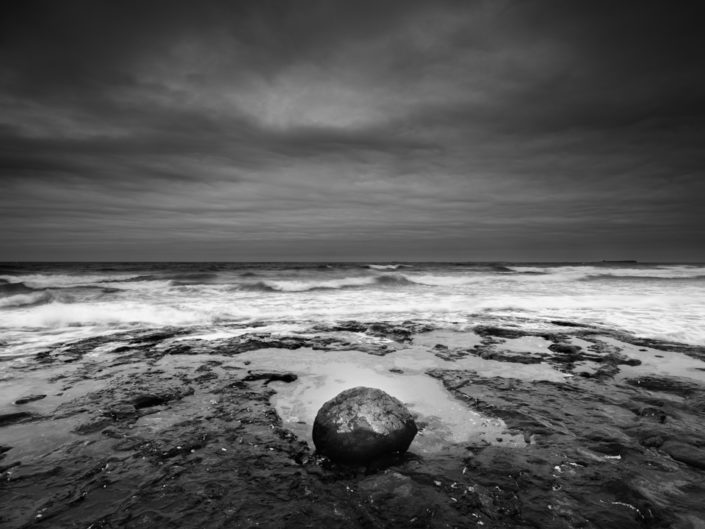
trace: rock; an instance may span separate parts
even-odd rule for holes
[[[645,376],[632,379],[626,379],[626,383],[646,390],[670,393],[678,395],[686,398],[692,395],[703,391],[703,386],[689,380],[676,377],[658,376]]]
[[[137,411],[136,407],[132,404],[124,403],[119,403],[112,406],[103,412],[103,416],[112,418],[114,420],[120,420],[137,416]]]
[[[33,394],[23,397],[22,397],[14,401],[15,406],[16,405],[20,405],[35,401],[40,400],[46,397],[46,395],[44,394]]]
[[[531,352],[519,353],[512,353],[505,351],[498,351],[491,349],[481,351],[480,356],[482,359],[489,360],[493,360],[503,362],[529,364],[537,364],[542,362],[542,358],[538,356],[533,356]]]
[[[667,417],[666,413],[662,410],[658,408],[649,406],[638,409],[637,414],[646,418],[651,418],[663,424],[666,421]]]
[[[169,400],[167,396],[146,393],[138,395],[132,399],[132,404],[136,409],[140,409],[165,404]]]
[[[474,332],[478,335],[485,337],[494,337],[512,339],[520,338],[532,334],[529,332],[517,329],[512,329],[481,325],[474,328]]]
[[[625,358],[619,361],[619,364],[631,366],[638,366],[642,364],[641,360],[638,359],[625,357]]]
[[[347,463],[366,463],[386,455],[403,453],[408,449],[418,430],[413,418],[408,410],[399,400],[376,388],[356,387],[342,392],[322,406],[315,419],[313,430],[313,440],[318,452],[327,456],[336,461]]]
[[[582,348],[576,345],[563,344],[559,343],[554,343],[549,346],[549,350],[553,351],[557,353],[569,355],[574,356],[579,354]]]
[[[268,384],[273,381],[280,381],[288,383],[295,381],[298,377],[296,374],[287,372],[254,370],[250,370],[243,380],[246,381],[265,380],[265,384]]]
[[[5,426],[13,424],[27,420],[33,417],[33,415],[29,413],[25,412],[14,412],[16,413],[0,414],[0,426]]]
[[[662,436],[658,435],[654,435],[645,438],[641,440],[641,445],[648,448],[658,448],[664,444],[664,440]]]
[[[566,327],[589,327],[589,326],[579,323],[568,321],[555,320],[551,320],[550,323],[554,325]]]
[[[661,449],[674,459],[693,467],[705,470],[705,450],[688,444],[677,441],[666,441],[661,447]]]

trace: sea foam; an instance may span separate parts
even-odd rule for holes
[[[0,276],[0,327],[5,336],[12,335],[14,342],[48,340],[90,327],[102,332],[133,327],[188,326],[223,327],[233,323],[262,325],[295,324],[307,325],[344,320],[385,321],[420,320],[438,326],[514,321],[545,322],[557,319],[632,332],[645,337],[659,338],[705,345],[705,282],[703,265],[495,265],[377,265],[396,269],[377,269],[359,265],[200,265],[148,265],[98,272],[91,266],[84,271],[67,265],[56,270],[31,270]]]

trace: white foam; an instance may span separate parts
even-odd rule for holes
[[[27,327],[31,328],[123,324],[137,323],[151,325],[183,325],[201,323],[207,323],[208,319],[199,313],[166,306],[161,306],[133,303],[62,303],[54,302],[45,305],[17,310],[4,314],[0,322],[0,327]]]
[[[487,275],[475,275],[471,276],[455,275],[414,275],[408,274],[404,276],[406,279],[415,283],[431,286],[453,286],[477,284],[487,280]]]
[[[377,276],[365,276],[363,277],[348,277],[339,279],[307,281],[297,280],[272,280],[262,282],[266,285],[276,290],[291,292],[301,292],[319,289],[338,289],[347,287],[351,287],[371,285],[375,284],[377,280]]]
[[[697,278],[705,276],[705,267],[692,265],[670,265],[643,267],[630,267],[624,266],[614,267],[585,265],[587,266],[537,267],[527,266],[511,266],[512,271],[523,273],[538,274],[532,278],[530,276],[520,277],[521,281],[574,281],[591,277],[639,277],[646,278],[679,279]]]
[[[451,269],[423,272],[405,271],[404,275],[364,271],[357,275],[346,270],[346,277],[332,277],[329,271],[258,270],[256,280],[275,290],[240,290],[243,278],[234,274],[231,283],[172,287],[165,281],[139,281],[120,283],[121,291],[105,295],[98,289],[84,292],[53,290],[54,301],[43,305],[27,306],[44,300],[41,293],[28,293],[0,298],[0,326],[4,333],[25,329],[28,341],[31,333],[63,330],[81,326],[95,326],[105,330],[114,326],[211,325],[257,322],[273,325],[295,322],[313,323],[352,319],[367,321],[401,321],[407,319],[424,320],[441,325],[450,323],[471,324],[479,318],[529,318],[535,321],[561,319],[622,329],[644,336],[700,344],[705,344],[705,284],[686,281],[575,281],[597,272],[634,274],[635,269],[652,278],[655,273],[700,275],[704,267],[617,268],[572,266],[532,268],[548,272],[540,275],[506,274]],[[58,282],[86,284],[87,277],[59,275]],[[55,276],[45,275],[44,283],[56,284]],[[514,267],[518,270],[528,270],[532,267]],[[30,276],[17,276],[16,280],[26,279]],[[404,279],[425,285],[406,283]]]
[[[48,292],[33,292],[26,294],[19,294],[2,298],[0,298],[0,307],[19,307],[42,302],[48,300],[51,296]]]

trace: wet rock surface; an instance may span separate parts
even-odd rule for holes
[[[403,454],[407,450],[418,430],[413,418],[409,411],[399,400],[376,388],[356,387],[344,391],[323,405],[316,416],[313,428],[313,441],[318,452],[340,462],[366,464],[385,456],[393,456]]]
[[[27,412],[15,412],[11,413],[0,414],[0,426],[5,426],[25,421],[32,419],[33,415]]]
[[[278,390],[297,384],[306,374],[295,370],[296,349],[307,348],[319,352],[323,363],[328,352],[354,350],[367,352],[372,363],[389,354],[401,356],[431,331],[424,323],[342,322],[283,336],[249,331],[237,336],[208,339],[199,337],[197,329],[157,329],[116,333],[61,345],[24,362],[6,364],[9,381],[30,376],[42,380],[44,398],[12,409],[23,393],[8,397],[0,411],[0,498],[0,527],[112,528],[324,527],[361,528],[393,527],[574,528],[696,528],[705,524],[705,388],[702,383],[702,348],[637,338],[612,331],[559,321],[549,330],[494,326],[439,339],[425,348],[437,367],[425,370],[464,406],[486,417],[504,420],[508,431],[494,439],[461,443],[429,456],[415,452],[414,443],[402,458],[365,465],[342,465],[313,452],[313,447],[287,429],[271,403]],[[672,362],[687,357],[694,367],[675,376],[649,370],[648,355]],[[292,372],[258,368],[258,349],[276,350]],[[521,446],[506,442],[513,434],[526,440]],[[391,377],[411,376],[406,368],[393,370]],[[535,374],[551,371],[550,381]]]
[[[295,381],[298,378],[296,374],[288,372],[253,370],[249,370],[248,373],[243,380],[247,381],[262,380],[266,384],[274,381],[291,382]]]
[[[16,405],[20,405],[25,404],[46,398],[46,394],[34,394],[30,395],[24,396],[14,401],[15,406]]]

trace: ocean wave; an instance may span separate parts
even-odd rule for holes
[[[612,280],[617,281],[700,281],[705,280],[705,275],[681,275],[677,276],[659,275],[632,275],[610,274],[596,274],[594,275],[588,275],[580,279],[580,281],[608,281]]]
[[[136,282],[153,281],[161,279],[155,275],[139,275],[137,276],[132,276],[124,278],[114,279],[109,279],[101,281],[103,283],[111,283],[116,282],[120,283],[123,282]]]
[[[369,264],[365,267],[374,270],[384,271],[385,270],[396,270],[403,267],[409,267],[409,265],[397,264],[384,264],[386,265],[378,264]]]
[[[37,289],[30,287],[26,285],[22,282],[18,282],[14,283],[6,280],[2,283],[0,283],[0,297],[14,296],[22,294],[28,294],[36,291]]]
[[[487,265],[479,265],[471,267],[471,270],[475,271],[484,272],[489,272],[512,273],[516,273],[516,271],[510,267],[505,265],[497,264],[489,264]]]
[[[21,283],[27,287],[32,289],[63,288],[77,287],[90,285],[99,287],[101,284],[124,280],[127,281],[135,274],[126,275],[84,274],[22,274],[14,276],[10,276],[6,275],[2,278],[10,283],[0,284],[0,289],[4,286]]]
[[[387,286],[402,285],[413,285],[415,282],[402,275],[381,275],[379,276],[355,277],[318,281],[278,280],[259,281],[254,283],[244,283],[236,286],[234,290],[250,291],[273,292],[301,292],[325,290],[336,290],[367,287],[377,285]]]
[[[215,272],[193,272],[191,273],[182,273],[168,274],[162,277],[162,279],[169,279],[179,281],[192,281],[197,282],[208,281],[217,277],[219,275]]]
[[[205,284],[213,283],[218,276],[218,274],[213,272],[199,272],[195,273],[188,273],[170,274],[162,277],[159,279],[169,280],[169,286],[183,286]]]
[[[21,307],[17,310],[6,312],[0,320],[0,326],[20,328],[46,328],[133,325],[187,325],[212,323],[213,319],[208,312],[195,310],[191,311],[172,307],[132,302],[126,303],[114,302],[92,303],[67,303],[53,298],[52,302]]]
[[[0,308],[6,308],[29,307],[44,304],[52,301],[56,298],[51,292],[45,291],[36,291],[25,294],[17,294],[0,299]]]
[[[486,281],[486,277],[479,276],[455,275],[437,275],[429,274],[427,275],[421,275],[405,276],[406,280],[412,283],[428,286],[457,286],[474,284]]]
[[[654,279],[701,279],[705,274],[705,267],[699,266],[671,265],[649,266],[644,265],[640,266],[573,265],[551,266],[517,266],[513,267],[515,271],[521,274],[534,275],[538,276],[538,280],[557,281],[574,281],[593,280],[597,278],[630,278],[647,280]]]
[[[240,284],[232,288],[231,290],[247,291],[260,292],[275,292],[280,290],[262,281],[254,283],[246,283]]]
[[[27,287],[20,283],[10,283],[8,284],[0,284],[0,290],[2,287],[13,286],[2,296],[0,296],[0,308],[14,308],[39,305],[53,302],[72,303],[79,301],[84,301],[101,298],[105,294],[115,294],[123,290],[116,288],[88,285],[69,287],[50,288],[38,289]]]

